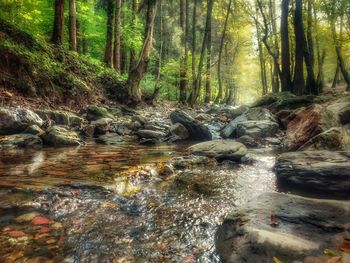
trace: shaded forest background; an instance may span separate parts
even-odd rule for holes
[[[290,91],[298,95],[309,94],[316,95],[325,90],[341,91],[350,85],[349,69],[350,61],[350,2],[346,0],[285,0],[281,1],[269,0],[244,1],[152,0],[55,0],[19,1],[5,0],[0,2],[0,19],[21,30],[25,31],[42,45],[53,42],[54,46],[50,52],[55,54],[60,53],[60,61],[66,55],[81,59],[82,63],[72,64],[68,67],[72,74],[63,84],[61,80],[54,86],[63,86],[72,92],[73,86],[89,92],[89,88],[74,73],[76,67],[87,67],[85,79],[103,76],[104,81],[101,86],[115,79],[128,86],[128,96],[138,102],[142,94],[150,99],[159,98],[192,104],[198,102],[211,102],[234,104],[253,101],[257,97],[270,92]],[[48,66],[54,77],[66,76],[67,64],[58,75],[60,66],[48,56],[32,57],[41,66]],[[27,56],[25,44],[0,37],[0,48],[9,48]],[[114,88],[120,87],[113,81]]]

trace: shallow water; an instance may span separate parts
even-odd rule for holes
[[[226,215],[236,206],[242,206],[249,200],[264,192],[274,191],[276,187],[275,178],[272,169],[276,156],[270,151],[251,151],[250,156],[252,160],[246,164],[222,164],[218,166],[206,166],[181,171],[171,176],[159,176],[155,174],[156,164],[167,161],[174,156],[182,155],[186,145],[174,146],[165,145],[155,147],[134,145],[102,146],[91,143],[84,147],[76,148],[45,149],[38,151],[27,150],[0,152],[0,262],[51,262],[104,262],[221,262],[215,251],[215,231]]]

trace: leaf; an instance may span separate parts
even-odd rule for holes
[[[329,256],[332,257],[339,256],[332,250],[327,248],[327,249],[324,250],[324,254]]]
[[[274,263],[284,263],[276,257],[273,257],[274,261]]]
[[[340,249],[342,251],[348,253],[350,253],[350,242],[346,241],[345,241],[341,244]]]
[[[273,228],[274,227],[278,226],[277,218],[275,214],[271,214],[270,219],[270,224]]]

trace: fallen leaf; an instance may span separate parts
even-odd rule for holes
[[[274,261],[274,263],[284,263],[276,257],[273,257]]]
[[[16,238],[20,237],[25,236],[25,233],[22,231],[10,231],[9,234],[11,237]]]
[[[324,250],[324,254],[329,256],[332,257],[339,256],[332,250],[327,248],[327,249]]]
[[[34,225],[46,225],[50,223],[50,219],[46,217],[42,216],[37,216],[33,218],[32,223]]]

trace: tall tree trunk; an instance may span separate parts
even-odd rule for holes
[[[190,103],[192,105],[195,103],[199,95],[202,79],[202,74],[206,48],[207,40],[209,33],[210,26],[212,13],[213,8],[214,0],[208,0],[207,13],[205,29],[203,38],[201,51],[199,64],[198,66],[197,75],[195,80],[191,98]]]
[[[104,62],[108,65],[106,66],[112,67],[113,63],[113,38],[113,34],[114,14],[114,7],[113,0],[107,0],[107,6],[106,10],[107,14],[107,23],[106,40],[105,51],[104,58]]]
[[[210,21],[208,25],[207,47],[207,54],[206,73],[206,80],[205,99],[205,103],[210,103],[211,97],[211,58],[212,40],[212,33],[211,16],[209,17]],[[211,0],[208,0],[208,4],[209,6],[209,1]]]
[[[132,4],[131,8],[132,14],[132,18],[131,25],[132,31],[135,31],[136,16],[137,8],[137,0],[132,0]],[[136,52],[134,48],[131,48],[130,51],[130,61],[129,65],[130,71],[136,66]]]
[[[273,65],[272,84],[272,92],[274,93],[278,93],[279,91],[279,64],[275,62],[279,61],[279,52],[278,37],[276,21],[276,5],[275,0],[269,0],[269,5],[271,21],[272,30],[274,45],[275,57],[276,55],[277,60],[273,59]]]
[[[76,0],[69,0],[69,45],[71,50],[76,51],[77,51],[77,26],[76,7]]]
[[[289,36],[288,22],[289,10],[289,0],[282,0],[281,9],[282,9],[281,16],[281,42],[282,64],[282,74],[281,72],[282,77],[281,79],[282,91],[291,91],[291,72],[290,57]]]
[[[338,60],[334,76],[332,83],[331,89],[335,90],[338,83],[339,78],[340,68],[339,62]]]
[[[334,33],[336,41],[336,52],[338,60],[338,63],[344,79],[347,85],[347,91],[350,91],[350,75],[346,68],[345,62],[342,53],[342,44],[343,38],[342,40],[343,30],[343,14],[340,18],[340,33],[339,40],[337,40],[336,35],[336,32],[335,25],[333,30],[335,33]]]
[[[302,0],[296,0],[295,12],[294,19],[295,43],[295,65],[293,85],[293,93],[297,95],[302,95],[305,89],[305,83],[303,66],[304,62],[303,57],[304,59],[304,54],[303,50],[304,46],[304,32],[303,28],[302,9],[303,3],[302,5]]]
[[[218,80],[219,86],[219,90],[216,98],[215,101],[217,103],[221,102],[223,94],[223,88],[221,75],[221,71],[222,55],[225,41],[226,37],[227,28],[230,12],[232,4],[232,0],[230,0],[228,5],[226,15],[223,29],[220,42],[219,51],[218,63],[217,70]]]
[[[150,54],[152,47],[153,34],[154,28],[154,24],[157,8],[158,0],[147,0],[147,15],[145,31],[145,37],[142,50],[141,51],[139,59],[136,66],[130,71],[127,83],[128,88],[128,92],[130,103],[136,104],[141,102],[141,95],[140,83],[147,69],[149,61]]]
[[[163,25],[163,15],[162,0],[158,0],[159,2],[159,41],[160,39],[159,52],[158,65],[157,69],[156,80],[154,90],[152,97],[152,101],[156,99],[160,91],[161,87],[160,83],[162,62],[163,58],[163,34],[164,30]]]
[[[122,0],[116,0],[115,5],[115,19],[114,32],[114,36],[113,63],[114,69],[115,69],[117,73],[121,73],[121,16]]]
[[[54,20],[53,31],[51,40],[54,44],[61,45],[62,45],[63,41],[64,29],[64,0],[55,0],[55,9]]]
[[[182,38],[181,36],[183,51],[181,62],[180,75],[179,91],[180,89],[179,101],[182,105],[186,103],[187,95],[187,82],[188,84],[187,75],[188,51],[188,34],[189,18],[188,14],[189,10],[189,0],[180,0],[180,24],[182,31]]]
[[[76,50],[80,55],[82,52],[82,38],[83,33],[81,29],[80,21],[78,20],[76,20],[76,33],[77,45]]]
[[[256,13],[257,19],[255,19],[256,32],[257,36],[258,48],[259,57],[260,69],[260,74],[262,89],[262,95],[265,95],[267,92],[267,86],[266,69],[266,65],[263,50],[261,33],[258,22],[258,15],[259,7],[258,5],[261,3],[257,3],[259,4],[256,6]]]
[[[197,8],[198,0],[194,0],[193,12],[192,21],[192,90],[188,99],[188,100],[190,103],[193,99],[192,98],[194,94],[193,93],[195,89],[196,85],[196,42],[196,30],[197,12]]]
[[[315,40],[317,56],[318,72],[316,81],[319,93],[322,92],[324,83],[324,79],[323,66],[325,58],[325,48],[322,53],[321,55],[320,42],[319,36],[318,21],[316,9],[314,4],[313,6],[314,23],[315,33]]]

